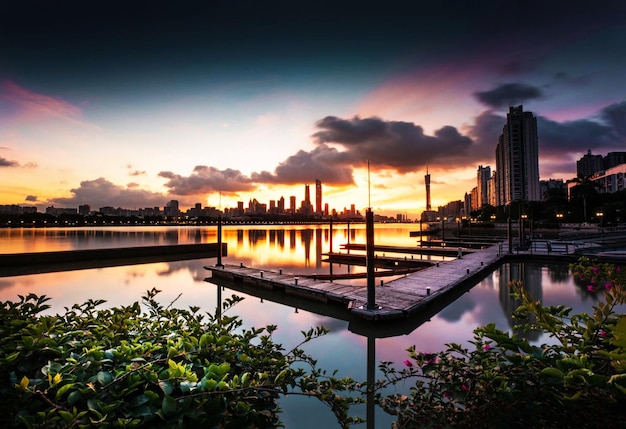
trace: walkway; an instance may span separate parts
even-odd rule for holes
[[[489,273],[502,257],[499,246],[495,245],[466,255],[461,258],[438,263],[428,268],[376,286],[376,309],[367,309],[367,287],[347,285],[335,282],[322,281],[304,277],[296,277],[278,272],[233,265],[227,265],[223,267],[204,267],[212,272],[212,277],[217,279],[282,293],[296,295],[320,302],[329,303],[340,303],[353,314],[365,319],[391,319],[411,316],[427,305],[441,298],[458,287],[474,284],[478,278]]]

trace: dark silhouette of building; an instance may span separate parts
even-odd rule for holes
[[[496,150],[496,181],[497,205],[507,205],[514,201],[539,201],[541,198],[539,182],[537,122],[532,112],[524,112],[522,105],[515,107],[510,107],[507,116],[507,121],[503,128]]]

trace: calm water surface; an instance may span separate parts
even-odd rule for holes
[[[585,291],[585,285],[575,283],[566,265],[544,265],[537,263],[503,265],[436,315],[407,335],[375,339],[376,362],[383,360],[401,363],[406,357],[406,349],[413,344],[422,352],[435,352],[445,348],[445,344],[453,342],[468,345],[476,327],[493,322],[501,329],[510,330],[512,326],[511,313],[516,304],[509,298],[507,285],[510,280],[523,280],[534,296],[546,305],[563,304],[573,308],[575,313],[590,312],[598,297]],[[52,297],[50,313],[62,312],[64,308],[91,299],[107,299],[107,306],[122,306],[140,300],[145,291],[154,287],[161,290],[160,299],[164,305],[176,300],[175,305],[182,308],[196,305],[211,313],[218,304],[218,287],[204,280],[210,275],[203,267],[215,264],[215,259],[194,260],[147,264],[0,278],[0,300],[15,300],[18,294],[33,293]],[[222,297],[234,293],[247,298],[229,311],[242,317],[246,327],[276,324],[275,339],[288,349],[302,340],[301,331],[321,325],[331,329],[330,334],[307,345],[306,350],[316,357],[321,367],[339,370],[339,375],[366,380],[368,337],[349,331],[347,322],[296,309],[225,289]],[[287,272],[298,273],[329,272],[323,254],[330,250],[331,233],[328,226],[278,226],[223,227],[223,241],[228,243],[228,255],[223,262],[272,269],[281,268]],[[0,253],[10,253],[169,244],[217,242],[216,227],[116,227],[115,228],[73,229],[65,228],[0,230]],[[284,412],[282,418],[288,428],[338,427],[330,411],[316,400],[289,396],[281,402]],[[409,232],[420,230],[416,224],[386,224],[375,227],[375,243],[402,246],[416,246],[419,239],[409,236]],[[365,225],[333,225],[332,238],[333,251],[340,251],[341,243],[365,243]],[[379,411],[376,415],[376,428],[388,428],[392,419]],[[333,266],[334,273],[360,270],[360,268]],[[529,339],[540,344],[550,339],[541,337]],[[365,408],[356,411],[365,417]]]

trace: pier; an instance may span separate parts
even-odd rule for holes
[[[59,251],[0,254],[0,277],[4,277],[86,269],[169,261],[185,260],[203,258],[219,258],[227,255],[227,243],[202,243],[198,244],[164,245],[90,249]]]
[[[470,287],[487,274],[502,261],[503,256],[499,245],[495,245],[464,255],[460,258],[435,263],[429,267],[388,282],[377,284],[375,290],[377,309],[367,309],[368,287],[349,285],[283,273],[282,270],[274,271],[248,267],[242,265],[206,266],[207,270],[211,271],[211,277],[207,281],[255,295],[255,291],[271,292],[280,301],[282,297],[297,297],[333,307],[336,311],[343,310],[344,314],[342,318],[356,317],[365,320],[381,320],[404,319],[417,314],[441,303],[444,298],[463,290],[463,286]]]

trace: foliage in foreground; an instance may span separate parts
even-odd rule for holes
[[[379,393],[378,401],[383,408],[398,419],[394,426],[398,428],[449,427],[478,428],[586,428],[623,428],[626,421],[626,317],[616,311],[626,303],[625,277],[620,269],[608,264],[596,264],[582,258],[572,269],[579,278],[589,280],[586,293],[604,293],[591,314],[570,315],[571,309],[560,305],[545,307],[537,301],[517,281],[511,284],[513,294],[521,303],[514,316],[520,323],[515,330],[534,330],[549,334],[555,341],[539,346],[532,345],[517,335],[499,330],[492,324],[476,329],[472,350],[451,343],[445,352],[430,354],[419,353],[414,346],[408,350],[411,357],[404,362],[405,368],[397,370],[391,362],[383,362],[380,367],[387,378],[377,383],[377,389],[414,381],[409,395],[393,394],[385,397]]]
[[[45,296],[20,296],[20,302],[2,302],[0,318],[0,411],[6,427],[53,427],[58,428],[125,427],[173,428],[177,427],[270,428],[280,426],[278,397],[287,393],[315,396],[330,407],[345,428],[354,420],[346,414],[352,399],[335,394],[335,389],[348,385],[353,380],[339,380],[316,368],[315,361],[300,349],[302,344],[325,333],[325,328],[312,329],[304,334],[303,342],[288,352],[271,340],[275,326],[246,330],[238,317],[203,315],[194,307],[184,310],[161,306],[155,299],[158,290],[153,289],[142,299],[149,311],[145,314],[137,302],[127,307],[96,310],[104,301],[89,301],[66,310],[64,315],[48,316],[39,314],[49,307]],[[241,299],[234,296],[223,304],[225,310]]]
[[[8,427],[162,427],[271,428],[280,426],[278,399],[283,394],[301,394],[317,397],[331,408],[343,428],[361,420],[348,415],[350,404],[361,402],[368,392],[376,391],[376,401],[387,413],[396,416],[395,428],[536,428],[622,428],[626,419],[626,318],[621,312],[626,304],[626,275],[614,266],[583,260],[571,267],[580,280],[588,281],[583,293],[603,294],[591,314],[574,314],[563,306],[545,307],[528,294],[520,283],[511,283],[512,292],[520,304],[514,316],[519,322],[513,335],[498,329],[492,324],[475,329],[471,350],[452,343],[441,353],[423,354],[412,347],[402,369],[397,369],[392,362],[382,362],[380,368],[385,377],[374,385],[336,378],[317,368],[315,360],[300,349],[303,344],[327,332],[323,327],[304,332],[303,342],[288,352],[271,339],[276,326],[245,330],[237,317],[198,314],[198,308],[183,310],[163,307],[154,300],[158,290],[149,291],[142,301],[150,311],[143,313],[138,302],[128,307],[97,310],[102,301],[90,301],[66,310],[65,315],[41,316],[48,298],[31,295],[0,305],[0,409]],[[532,345],[520,334],[533,330],[553,337],[549,344]],[[410,390],[408,394],[384,394],[394,387]],[[223,305],[226,310],[240,299],[234,296]]]

